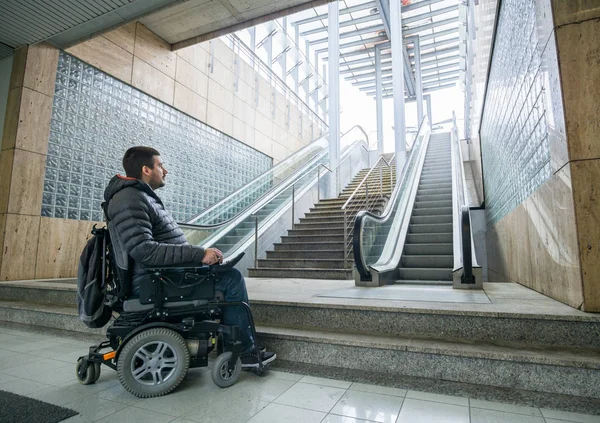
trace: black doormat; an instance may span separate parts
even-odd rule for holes
[[[47,423],[56,423],[79,414],[78,412],[34,399],[8,392],[0,390],[0,422],[5,423],[22,423],[26,422]]]

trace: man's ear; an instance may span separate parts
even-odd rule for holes
[[[144,165],[142,168],[142,174],[148,176],[152,173],[152,169],[151,169],[147,166]]]

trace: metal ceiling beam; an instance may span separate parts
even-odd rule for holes
[[[427,59],[433,57],[458,51],[460,47],[455,46],[449,48],[437,50],[433,52],[421,54],[421,59]],[[353,73],[366,71],[370,69],[374,69],[373,63],[368,65],[352,68],[348,68],[341,71],[340,73],[343,74]],[[392,64],[391,60],[382,61],[380,66],[388,66]],[[391,58],[391,54],[387,54],[385,55],[381,55],[382,58]],[[341,62],[339,66],[348,66],[348,63]],[[430,62],[423,62],[422,65],[429,63]],[[414,60],[410,61],[414,63]],[[372,61],[372,59],[368,61]]]
[[[450,69],[459,66],[459,61],[441,66],[433,67],[422,71],[425,80],[425,75],[440,71]],[[375,84],[375,78],[371,79],[368,79],[355,82],[351,82],[353,86],[364,86],[371,85]],[[383,71],[383,75],[386,75],[382,78],[382,82],[391,81],[391,71],[389,70]],[[355,79],[351,77],[346,77],[347,80]],[[452,59],[458,60],[458,56]]]
[[[431,18],[439,15],[456,11],[458,12],[458,5],[455,5],[447,7],[431,11],[421,14],[405,18],[403,18],[403,25],[408,25],[408,24]]]
[[[377,37],[374,37],[370,38],[342,44],[340,44],[339,48],[341,49],[358,46],[358,45],[369,44],[376,44],[383,41],[387,40],[387,36],[381,36]],[[328,48],[322,48],[315,51],[319,52],[317,53],[322,53],[328,50],[326,49]],[[341,58],[344,55],[340,55]]]
[[[344,9],[339,10],[339,16],[346,14],[364,10],[371,9],[376,7],[376,2],[372,1]],[[306,24],[320,20],[327,20],[327,13],[319,15],[303,19],[292,23],[292,25],[298,26]]]
[[[457,84],[454,82],[450,82],[448,83],[436,86],[431,86],[423,89],[423,93],[429,93],[443,89],[453,87]],[[392,89],[383,87],[383,93],[382,98],[384,99],[393,97]],[[375,91],[372,91],[365,94],[374,97],[376,93]],[[406,96],[410,99],[412,97]],[[455,79],[458,80],[458,78]]]
[[[436,65],[434,64],[450,61],[457,61],[449,65],[443,66],[433,66],[426,69],[422,69],[422,73],[430,73],[435,71],[448,68],[452,66],[458,66],[459,62],[460,56],[454,56],[450,57],[444,58],[423,62],[421,63],[422,67],[426,65]],[[373,66],[373,71],[364,73],[358,75],[354,75],[346,76],[345,79],[350,80],[354,80],[358,82],[358,80],[363,80],[366,78],[373,78],[375,74],[374,68]],[[391,69],[388,68],[382,71],[383,75],[387,76],[391,74]]]
[[[434,80],[442,80],[445,78],[449,77],[453,77],[459,75],[459,69],[451,71],[443,72],[426,76],[423,77],[423,82],[428,82]]]
[[[415,35],[419,33],[419,32],[435,28],[435,27],[447,25],[457,23],[459,22],[459,16],[447,19],[420,26],[409,28],[404,31],[404,36]]]
[[[380,19],[378,14],[373,15],[369,15],[362,17],[346,21],[340,23],[340,28],[346,27],[363,23],[369,22]],[[322,27],[316,28],[302,32],[301,35],[305,36],[309,35],[313,35],[322,32],[328,32],[328,26],[324,26]]]
[[[409,12],[423,7],[427,7],[445,0],[422,0],[415,3],[403,6],[402,7],[402,11],[405,12]]]
[[[432,75],[427,77],[423,77],[423,85],[430,85],[433,83],[445,82],[456,79],[455,77],[459,74],[458,70],[455,71],[447,72],[436,75]],[[376,88],[376,84],[373,83],[373,81],[367,81],[373,85],[366,85],[359,88],[360,91],[371,91]],[[391,89],[392,85],[391,78],[385,78],[385,81],[382,77],[382,87],[385,89]]]
[[[408,59],[408,55],[406,45],[402,44],[402,52],[404,57],[402,61],[403,67],[403,72],[406,89],[410,95],[415,95],[415,84],[413,72]],[[388,40],[391,40],[391,28],[389,19],[390,13],[388,0],[376,0],[378,10],[382,20]],[[401,19],[401,9],[398,15]]]

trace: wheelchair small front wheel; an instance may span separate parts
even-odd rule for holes
[[[232,356],[232,352],[225,352],[218,356],[213,365],[211,373],[212,379],[215,384],[216,385],[222,388],[228,387],[234,384],[239,378],[241,371],[241,359],[238,357],[234,367],[230,371],[229,366]]]
[[[120,382],[127,391],[140,398],[146,398],[155,397],[167,394],[176,388],[187,374],[190,359],[189,351],[184,338],[176,331],[166,328],[152,328],[140,332],[127,342],[120,353],[117,365],[117,370]]]
[[[87,369],[82,373],[80,373],[81,369],[84,364],[84,358],[82,357],[78,359],[75,368],[75,370],[78,382],[83,385],[88,385],[94,383],[97,379],[96,374],[94,363],[88,363]]]

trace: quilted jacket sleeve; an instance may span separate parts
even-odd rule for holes
[[[110,201],[108,210],[114,230],[126,252],[134,261],[145,267],[157,267],[165,265],[200,265],[205,252],[203,248],[187,244],[172,244],[154,241],[150,206],[141,193],[135,189],[122,191]]]

